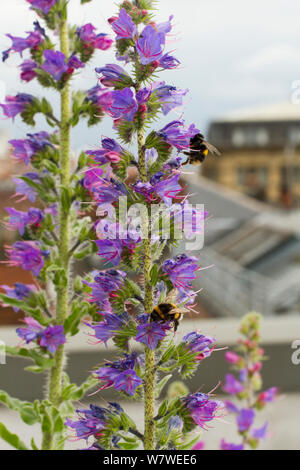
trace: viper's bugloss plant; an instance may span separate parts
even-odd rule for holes
[[[6,97],[1,105],[4,116],[14,120],[20,117],[28,126],[35,126],[35,116],[40,113],[52,130],[29,133],[22,139],[10,140],[15,160],[29,167],[27,172],[13,179],[19,201],[26,199],[39,206],[29,208],[26,212],[13,208],[6,208],[9,217],[6,223],[8,229],[18,231],[23,238],[6,248],[8,266],[18,266],[35,276],[35,281],[27,285],[16,282],[14,287],[3,285],[0,297],[3,304],[12,306],[15,311],[21,310],[25,313],[24,326],[17,328],[17,334],[22,341],[23,346],[7,348],[6,354],[28,358],[34,363],[26,369],[36,373],[48,371],[47,395],[44,400],[35,400],[33,404],[10,397],[5,391],[0,391],[0,401],[12,409],[18,411],[25,424],[41,423],[42,449],[63,449],[65,439],[65,420],[74,410],[73,403],[97,382],[90,375],[81,386],[71,384],[64,370],[65,357],[64,346],[69,337],[76,334],[83,316],[94,318],[96,309],[82,294],[85,288],[82,276],[73,279],[70,269],[75,260],[93,253],[97,249],[93,242],[93,221],[91,215],[92,201],[83,183],[82,171],[89,158],[83,151],[76,162],[71,161],[70,132],[82,117],[88,119],[88,125],[95,125],[101,120],[102,110],[91,98],[94,93],[90,90],[75,90],[76,75],[84,68],[96,50],[106,51],[114,41],[106,34],[98,33],[92,23],[75,27],[68,24],[68,0],[26,0],[39,18],[34,22],[32,31],[26,33],[25,37],[8,36],[12,44],[3,54],[3,62],[8,61],[12,54],[19,53],[23,61],[19,67],[21,80],[28,83],[35,79],[44,87],[56,90],[60,100],[60,116],[55,115],[52,105],[46,98],[24,93]],[[1,423],[0,436],[17,449],[26,449],[26,445]],[[31,448],[38,449],[37,445],[32,439]],[[80,203],[84,201],[84,208],[81,212]]]
[[[237,426],[237,430],[241,441],[235,444],[223,439],[221,443],[221,449],[226,450],[241,450],[249,448],[256,449],[259,445],[261,440],[266,438],[268,433],[268,422],[264,423],[260,428],[255,425],[256,413],[264,409],[267,404],[273,402],[278,394],[278,390],[275,386],[263,391],[263,386],[261,372],[265,358],[264,350],[259,346],[261,325],[261,316],[256,313],[250,313],[241,319],[240,332],[242,336],[235,351],[227,351],[225,354],[226,361],[231,364],[237,375],[229,374],[226,375],[223,390],[234,398],[234,403],[231,399],[224,402],[228,412],[234,414]]]
[[[35,126],[35,115],[41,113],[54,132],[39,131],[11,142],[16,160],[30,166],[29,171],[14,179],[18,197],[40,203],[26,212],[8,208],[7,227],[18,231],[23,238],[7,248],[8,264],[30,271],[36,278],[31,285],[3,286],[2,302],[25,312],[24,326],[16,330],[23,343],[23,347],[7,348],[7,354],[29,358],[34,362],[28,369],[34,372],[49,372],[47,398],[30,403],[11,398],[4,391],[0,391],[0,400],[21,415],[26,424],[41,423],[42,449],[62,449],[67,436],[86,440],[86,447],[94,450],[123,449],[199,449],[199,433],[225,414],[225,406],[209,392],[185,393],[161,400],[161,392],[176,370],[184,380],[194,374],[200,363],[215,351],[216,339],[194,330],[180,340],[176,334],[182,314],[193,310],[197,294],[192,282],[199,278],[199,259],[190,252],[166,256],[166,248],[177,247],[183,233],[187,241],[203,231],[204,210],[190,205],[180,182],[181,168],[186,159],[183,152],[190,152],[191,139],[200,134],[194,124],[187,124],[181,119],[173,120],[163,127],[156,124],[157,119],[182,106],[187,92],[157,79],[159,71],[175,69],[180,63],[167,47],[173,16],[163,23],[156,23],[154,16],[154,2],[150,0],[123,1],[115,15],[109,19],[119,64],[99,64],[94,88],[84,91],[71,90],[74,78],[91,58],[96,49],[107,50],[114,42],[106,35],[97,33],[94,25],[67,26],[68,1],[64,0],[27,0],[40,19],[34,23],[34,30],[24,38],[10,37],[12,46],[2,54],[7,61],[12,53],[29,51],[29,57],[20,65],[21,79],[27,82],[36,79],[42,85],[56,90],[60,97],[61,113],[57,118],[48,99],[22,93],[7,97],[1,105],[5,116],[14,119],[19,115],[27,125]],[[94,344],[113,342],[120,355],[96,368],[81,386],[72,385],[64,369],[64,347],[69,337],[78,333],[80,323],[88,330]],[[103,137],[100,148],[80,153],[76,168],[71,172],[70,131],[84,117],[90,125],[98,124],[103,115],[111,116],[118,139]],[[130,398],[142,402],[144,409],[144,426],[137,425],[118,403],[112,401],[103,406],[92,405],[75,410],[75,403],[94,385],[99,390],[113,388],[122,400]],[[73,278],[70,271],[73,262],[96,253],[105,268]],[[21,440],[1,425],[0,436],[18,449],[27,448]],[[60,38],[59,47],[53,42],[51,32],[56,32]],[[36,443],[32,440],[31,447],[37,449]]]

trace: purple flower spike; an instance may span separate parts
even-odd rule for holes
[[[45,61],[42,67],[42,69],[48,73],[57,81],[61,80],[62,75],[68,71],[68,67],[65,61],[65,56],[62,52],[58,51],[49,50],[45,50],[44,55]]]
[[[113,21],[111,23],[112,28],[117,35],[116,40],[133,38],[136,34],[136,26],[134,22],[132,20],[130,16],[126,11],[124,7],[120,11],[119,16]]]
[[[225,379],[225,385],[223,386],[223,390],[228,393],[232,395],[234,395],[240,393],[244,390],[244,386],[231,374],[226,374]]]
[[[135,338],[136,341],[145,344],[149,349],[154,350],[156,349],[158,344],[166,335],[166,331],[170,329],[169,325],[165,323],[159,323],[154,322],[150,323],[144,324],[138,326],[137,329],[138,333]]]
[[[31,9],[32,8],[39,10],[46,15],[48,14],[51,8],[55,5],[56,1],[57,0],[25,0],[32,5]]]
[[[146,65],[158,60],[162,57],[163,51],[163,47],[165,43],[165,35],[155,30],[151,25],[147,25],[142,32],[136,43],[137,50],[140,56],[142,65]]]

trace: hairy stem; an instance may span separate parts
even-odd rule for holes
[[[70,232],[70,225],[69,214],[64,208],[62,202],[62,198],[60,198],[59,205],[59,230],[58,245],[60,262],[65,274],[65,283],[57,288],[56,313],[56,323],[62,325],[68,314],[69,268]],[[70,115],[70,86],[67,82],[60,94],[61,104],[60,143],[60,156],[61,186],[67,188],[70,186],[70,127],[69,123]],[[61,401],[62,375],[64,363],[64,348],[62,344],[55,354],[54,361],[54,365],[50,371],[49,392],[49,399],[54,406],[58,406]],[[60,24],[60,50],[67,58],[69,55],[68,25],[66,20],[62,20]],[[43,438],[43,449],[53,449],[53,436],[48,433]]]
[[[145,349],[145,372],[146,370],[144,389],[145,394],[144,417],[144,446],[145,450],[155,450],[154,433],[154,413],[155,391],[155,361],[154,352],[146,346]],[[144,280],[145,302],[144,304],[146,313],[150,314],[153,309],[153,294],[152,287],[150,283],[150,271],[152,266],[151,249],[151,240],[148,219],[148,211],[146,211],[147,220],[143,223],[146,235],[143,241],[143,248],[144,264],[143,268]],[[144,134],[142,130],[140,130],[137,135],[138,141],[139,163],[139,172],[142,181],[147,182],[147,176],[144,145]]]

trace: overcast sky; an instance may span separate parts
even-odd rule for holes
[[[210,120],[238,108],[278,102],[290,99],[292,82],[300,78],[300,0],[159,0],[158,21],[165,21],[170,14],[174,14],[174,33],[169,40],[166,50],[171,51],[181,60],[182,66],[175,71],[166,71],[162,77],[170,84],[183,88],[189,88],[190,92],[185,104],[185,118],[187,122],[194,122],[200,128],[205,130]],[[24,32],[31,29],[34,16],[25,0],[1,0],[0,31],[0,45],[3,50],[10,46],[10,41],[5,37],[5,33],[22,36]],[[79,6],[79,0],[70,0],[71,21],[79,25],[92,21],[100,32],[111,33],[106,19],[116,12],[115,2],[110,0],[95,0],[83,6]],[[5,83],[7,92],[13,94],[18,91],[37,92],[41,95],[47,93],[49,98],[56,99],[47,91],[40,89],[34,82],[24,85],[19,83],[19,73],[15,65],[20,62],[17,56],[1,65],[1,78]],[[86,131],[84,127],[74,135],[74,145],[81,148],[96,147],[101,133],[110,135],[110,121],[106,119],[102,125],[92,130]],[[76,85],[85,89],[96,85],[94,67],[114,61],[113,51],[103,52],[99,51],[90,66],[84,70],[80,78],[76,78]],[[25,133],[18,117],[13,130],[8,120],[1,120],[1,126],[7,128],[10,135],[19,136]],[[169,115],[168,120],[176,119],[180,113]],[[43,126],[43,121],[39,121],[39,128]]]

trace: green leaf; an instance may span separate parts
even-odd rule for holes
[[[188,441],[183,443],[180,447],[180,450],[191,450],[192,447],[200,440],[201,436],[201,434],[198,434],[197,436],[192,439]]]
[[[26,446],[22,441],[17,435],[12,433],[7,429],[3,423],[0,423],[0,437],[5,441],[11,445],[13,447],[18,450],[29,450]]]
[[[156,388],[156,399],[158,399],[163,389],[172,376],[172,374],[170,374],[164,377],[157,383]]]
[[[34,440],[34,438],[32,438],[31,441],[31,448],[34,450],[39,450],[39,449],[36,444]]]
[[[28,425],[32,425],[39,421],[39,417],[32,403],[27,402],[14,398],[10,397],[6,391],[0,390],[0,401],[4,404],[10,409],[18,412],[22,420]]]

